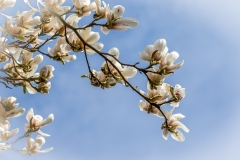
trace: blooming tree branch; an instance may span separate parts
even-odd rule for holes
[[[144,99],[139,101],[140,110],[164,119],[162,126],[163,134],[163,138],[167,139],[169,133],[171,133],[172,138],[178,141],[184,141],[184,135],[177,129],[180,128],[187,132],[190,130],[178,120],[185,117],[181,114],[173,114],[174,108],[179,106],[180,102],[185,96],[185,89],[178,84],[173,87],[169,84],[165,83],[165,79],[172,74],[183,65],[184,61],[176,64],[174,63],[180,55],[175,51],[168,53],[168,47],[165,39],[158,39],[151,45],[147,45],[143,51],[139,53],[140,58],[149,64],[145,68],[138,67],[139,62],[132,64],[123,63],[119,60],[120,52],[118,48],[114,47],[107,52],[102,52],[104,44],[99,42],[100,36],[98,32],[91,31],[93,27],[99,27],[104,34],[108,34],[111,31],[116,30],[121,32],[137,27],[139,21],[134,18],[122,18],[125,8],[120,5],[115,6],[111,9],[106,3],[100,0],[91,1],[89,0],[73,0],[73,6],[63,6],[64,0],[59,1],[55,0],[37,0],[37,8],[33,7],[28,0],[23,0],[31,9],[28,11],[18,12],[16,16],[9,16],[2,13],[0,14],[8,19],[0,29],[1,32],[0,37],[0,63],[2,66],[0,69],[0,83],[7,88],[12,89],[11,85],[15,87],[23,87],[23,93],[37,94],[36,93],[48,94],[51,87],[50,79],[54,77],[53,72],[56,69],[51,65],[44,66],[39,70],[38,66],[43,61],[44,56],[63,64],[73,61],[78,57],[70,52],[76,53],[83,52],[88,69],[88,75],[81,76],[90,80],[91,85],[104,89],[113,87],[117,84],[121,84],[132,89],[137,94]],[[26,110],[23,108],[18,108],[15,97],[0,99],[0,152],[10,148],[21,153],[30,155],[38,153],[45,153],[50,151],[54,148],[40,150],[45,141],[44,136],[50,136],[39,129],[52,122],[54,118],[52,113],[45,120],[39,115],[34,115],[32,107],[27,113],[26,118],[28,122],[23,129],[27,132],[12,143],[6,142],[16,135],[19,129],[9,131],[10,125],[9,118],[21,116]],[[146,93],[128,81],[128,79],[133,78],[139,72],[148,79],[147,88],[148,92]],[[99,72],[91,68],[91,65],[88,59],[88,55],[96,54],[104,60]],[[21,150],[17,150],[12,147],[15,143],[23,138],[27,138],[27,145]],[[84,26],[79,26],[78,22],[82,19],[90,15],[93,10],[93,21]],[[15,4],[16,0],[0,1],[0,9],[11,7]],[[43,47],[52,41],[56,41],[54,48],[48,47],[48,53],[43,52]],[[173,108],[169,111],[163,110],[162,106],[168,104]],[[33,132],[39,133],[35,140],[31,138]],[[13,41],[7,44],[7,39],[12,36]],[[98,21],[102,19],[106,19],[106,23],[102,24]]]

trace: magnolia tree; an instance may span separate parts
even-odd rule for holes
[[[173,114],[174,108],[179,106],[180,101],[185,97],[185,89],[178,84],[173,87],[164,81],[168,76],[172,74],[183,65],[183,61],[174,65],[179,56],[177,52],[168,52],[168,48],[165,39],[158,39],[152,45],[147,45],[143,51],[139,53],[140,58],[149,64],[144,68],[138,67],[139,62],[132,64],[127,64],[119,60],[120,53],[118,48],[113,47],[107,52],[102,52],[104,44],[99,42],[100,36],[98,32],[92,31],[92,27],[96,26],[100,28],[103,33],[107,34],[116,30],[121,32],[137,27],[138,21],[134,18],[124,18],[123,15],[125,8],[120,5],[115,6],[111,8],[104,1],[98,0],[91,2],[88,0],[72,0],[72,6],[64,6],[65,0],[37,0],[35,5],[31,4],[28,0],[23,0],[29,7],[29,11],[18,12],[13,16],[7,15],[2,12],[0,14],[6,18],[5,24],[0,27],[0,74],[0,83],[8,89],[12,89],[12,87],[22,87],[24,95],[27,92],[31,94],[48,94],[51,87],[50,79],[53,78],[54,65],[46,65],[39,69],[38,66],[43,60],[44,56],[58,62],[63,64],[73,61],[78,57],[73,53],[80,52],[84,54],[89,73],[81,77],[88,78],[92,86],[103,88],[111,88],[118,84],[123,85],[130,88],[143,99],[138,102],[139,109],[163,119],[163,123],[161,127],[163,138],[167,140],[169,133],[174,140],[182,142],[185,138],[179,128],[186,132],[190,132],[188,128],[179,121],[185,116],[181,114]],[[19,107],[15,97],[8,97],[0,99],[0,151],[11,149],[27,155],[50,152],[53,148],[41,149],[45,141],[45,137],[49,135],[39,130],[44,126],[50,124],[54,119],[53,113],[44,119],[39,115],[34,115],[33,109],[28,110],[26,114],[27,124],[24,125],[25,134],[13,140],[20,129],[10,129],[10,123],[8,119],[20,116],[25,113],[25,109]],[[147,92],[140,90],[127,80],[135,76],[139,72],[148,79],[147,88]],[[97,70],[91,69],[91,65],[88,60],[88,56],[94,54],[100,56],[103,61],[102,65]],[[2,10],[8,7],[13,7],[17,0],[2,0],[0,3],[0,9]],[[79,21],[87,16],[92,16],[92,22],[84,26],[79,26]],[[15,143],[26,137],[26,146],[21,149],[14,148]],[[51,48],[49,46],[47,51],[43,51],[43,46],[48,45],[50,41],[55,41],[55,46]],[[169,103],[172,108],[170,111],[162,110],[162,106]],[[31,137],[33,132],[40,133],[35,139]],[[105,23],[99,23],[101,19],[105,19]]]

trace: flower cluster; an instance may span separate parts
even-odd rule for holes
[[[102,33],[107,34],[112,30],[116,30],[122,32],[137,27],[139,21],[134,18],[124,18],[125,7],[117,5],[112,8],[102,0],[72,0],[72,6],[64,6],[65,0],[37,0],[36,8],[27,0],[22,0],[31,8],[26,11],[18,12],[13,17],[0,12],[6,19],[5,23],[0,28],[0,66],[1,64],[0,73],[5,76],[0,75],[0,82],[7,88],[15,87],[19,86],[23,88],[23,92],[33,94],[37,93],[48,94],[51,87],[50,79],[54,77],[53,72],[56,69],[51,65],[43,65],[43,60],[44,56],[63,64],[76,60],[78,54],[84,54],[87,64],[89,74],[81,77],[88,77],[92,85],[103,89],[113,87],[118,83],[130,88],[143,98],[139,103],[140,110],[145,111],[148,113],[166,119],[162,125],[163,133],[163,138],[167,139],[169,133],[171,133],[172,138],[178,141],[184,141],[184,135],[177,129],[180,128],[186,132],[190,131],[179,120],[185,117],[181,114],[172,114],[174,109],[179,106],[180,101],[185,97],[185,89],[178,84],[173,87],[169,84],[165,83],[166,78],[182,66],[184,62],[175,63],[179,56],[177,52],[168,52],[168,48],[164,39],[157,40],[153,45],[149,45],[139,54],[141,59],[150,64],[145,68],[138,67],[139,62],[133,65],[124,63],[119,60],[120,53],[117,47],[112,48],[106,53],[102,52],[104,44],[100,42],[100,33],[93,31],[94,27],[99,26]],[[41,150],[42,146],[45,142],[44,136],[50,136],[40,131],[41,127],[45,126],[52,122],[54,118],[52,113],[44,120],[40,115],[35,115],[32,108],[27,113],[26,118],[28,122],[24,127],[26,134],[17,140],[27,137],[27,145],[19,152],[30,155],[49,152],[52,148]],[[6,142],[16,135],[19,129],[10,130],[10,125],[9,118],[21,116],[26,110],[23,108],[18,108],[15,97],[8,97],[10,98],[0,99],[0,152],[9,148],[13,149],[12,145],[16,142],[10,143]],[[148,92],[146,93],[131,84],[128,79],[135,77],[137,72],[142,73],[148,79],[147,88]],[[104,60],[98,72],[92,69],[87,57],[96,54]],[[17,0],[0,0],[0,10],[14,6]],[[93,20],[88,24],[83,26],[79,26],[79,22],[84,18],[91,15],[93,12]],[[169,112],[161,109],[164,104],[169,104],[172,108]],[[56,42],[54,46],[49,48],[44,53],[44,46],[52,42]],[[39,133],[35,140],[31,138],[33,132]]]
[[[174,63],[180,55],[176,52],[168,53],[168,48],[166,44],[166,39],[159,39],[152,45],[148,45],[143,52],[140,52],[140,58],[145,61],[149,62],[149,66],[147,71],[145,72],[148,78],[147,87],[148,91],[147,95],[143,90],[139,92],[145,97],[145,101],[140,100],[139,105],[141,111],[145,111],[149,113],[153,114],[161,118],[165,118],[165,121],[162,126],[163,132],[163,138],[167,139],[168,132],[170,132],[173,139],[180,141],[184,141],[184,135],[176,128],[182,128],[185,132],[189,131],[179,120],[185,117],[181,114],[177,114],[171,115],[175,107],[178,107],[180,102],[185,96],[185,88],[182,88],[178,83],[174,88],[170,85],[164,82],[165,78],[172,74],[174,70],[178,69],[183,65],[183,61],[179,63],[175,64]],[[173,108],[170,112],[160,109],[164,104],[169,103]]]
[[[10,131],[10,123],[7,119],[12,118],[18,117],[24,114],[25,110],[24,108],[18,108],[19,103],[16,103],[16,98],[14,97],[10,97],[6,98],[0,99],[0,151],[3,151],[12,148],[13,144],[17,142],[19,140],[23,138],[27,137],[27,147],[26,147],[19,151],[20,152],[24,154],[28,154],[30,155],[38,153],[44,153],[49,151],[53,149],[54,148],[50,148],[45,150],[40,150],[42,145],[45,143],[45,139],[41,136],[50,136],[40,131],[41,127],[46,125],[52,122],[54,118],[53,114],[50,114],[47,118],[43,120],[43,118],[39,115],[34,115],[33,110],[34,109],[30,109],[27,114],[26,117],[28,121],[28,125],[27,123],[24,128],[26,132],[25,135],[19,138],[15,141],[12,143],[8,143],[7,141],[12,138],[18,133],[19,129],[17,128],[13,130]],[[42,135],[37,135],[36,141],[35,141],[30,137],[32,133],[33,132],[37,132]]]

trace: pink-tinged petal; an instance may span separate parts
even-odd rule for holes
[[[178,121],[174,121],[172,124],[172,126],[176,126],[177,128],[181,128],[182,129],[186,132],[187,132],[188,134],[189,130],[185,125]]]
[[[121,17],[125,11],[125,8],[124,7],[120,5],[115,5],[117,6],[114,6],[111,13],[113,14],[115,19],[120,18],[121,18]]]
[[[182,66],[184,63],[184,61],[183,61],[179,63],[174,65],[168,66],[166,69],[170,71],[178,69],[181,67],[182,67]]]
[[[49,137],[50,135],[42,132],[41,130],[36,131],[41,135],[45,137]]]
[[[142,60],[150,62],[151,61],[151,57],[150,57],[147,55],[141,52],[139,52],[139,55]]]
[[[138,24],[138,20],[134,18],[124,18],[116,20],[113,24],[114,27],[121,26],[128,26],[126,27],[133,29],[131,28],[135,28]]]
[[[33,118],[34,114],[33,108],[32,108],[27,112],[26,117],[27,120],[30,124],[30,120]]]
[[[107,27],[102,27],[101,25],[101,31],[105,34],[107,35],[110,31]]]
[[[8,138],[7,136],[7,140],[11,138],[18,133],[19,129],[17,129],[19,128],[15,129],[10,132],[9,133]]]
[[[181,133],[178,129],[177,132],[178,132],[177,135],[175,133],[171,133],[171,137],[175,140],[181,142],[183,142],[185,139],[184,135],[182,133],[182,131]]]
[[[168,139],[168,130],[165,128],[164,128],[162,133],[162,137],[166,140]]]
[[[25,109],[23,108],[16,108],[16,109],[9,111],[5,113],[5,116],[10,118],[13,117],[17,117],[22,115],[23,113],[24,115]]]
[[[36,124],[36,127],[41,127],[46,125],[50,123],[54,120],[54,115],[52,114],[50,114],[47,118],[42,121],[41,121]]]
[[[7,7],[13,7],[15,5],[16,1],[17,0],[4,0],[6,1],[1,1],[0,4],[0,10],[1,10]]]

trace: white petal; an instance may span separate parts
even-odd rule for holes
[[[111,55],[112,55],[117,59],[118,59],[120,54],[118,48],[114,47],[115,48],[111,48],[108,53]],[[110,60],[114,63],[116,60],[110,56],[107,56],[109,60]]]
[[[27,121],[30,123],[31,118],[33,118],[34,114],[33,108],[32,108],[27,112],[26,117]]]
[[[134,77],[137,73],[137,69],[136,69],[133,67],[127,67],[124,71],[123,73],[122,71],[122,75],[126,78],[130,78]]]
[[[165,128],[164,128],[162,133],[162,137],[166,140],[168,139],[168,130]]]
[[[91,32],[89,36],[85,41],[90,44],[92,44],[98,41],[100,37],[99,33],[95,32]]]
[[[184,63],[184,61],[183,61],[179,63],[174,65],[168,66],[166,69],[170,71],[178,69],[181,67],[182,67],[182,66]]]
[[[38,92],[28,83],[26,83],[26,87],[27,91],[31,94],[36,94]]]
[[[105,34],[107,34],[111,31],[106,27],[102,27],[101,25],[101,31]]]
[[[114,18],[117,19],[117,18],[121,18],[122,14],[124,13],[125,9],[124,7],[120,5],[115,5],[117,6],[114,6],[112,10],[112,14],[114,14]]]
[[[181,133],[183,132],[181,132],[178,130],[177,130],[178,132],[177,136],[175,133],[171,133],[171,137],[175,140],[181,142],[183,142],[185,139],[184,135]]]
[[[113,27],[115,30],[115,27],[120,26],[125,26],[132,29],[133,28],[135,28],[138,24],[138,20],[134,18],[124,18],[120,19],[114,22],[113,24],[114,26]]]
[[[36,131],[41,135],[47,137],[51,136],[50,135],[42,132],[41,130]]]
[[[166,45],[166,40],[164,39],[159,39],[155,41],[154,46],[154,50],[159,50],[161,52],[165,49]]]
[[[150,62],[151,61],[151,57],[150,57],[147,55],[141,52],[139,52],[139,55],[142,60]]]
[[[50,123],[54,120],[54,115],[52,114],[50,114],[47,118],[40,122],[36,124],[36,127],[39,127],[44,126]]]

